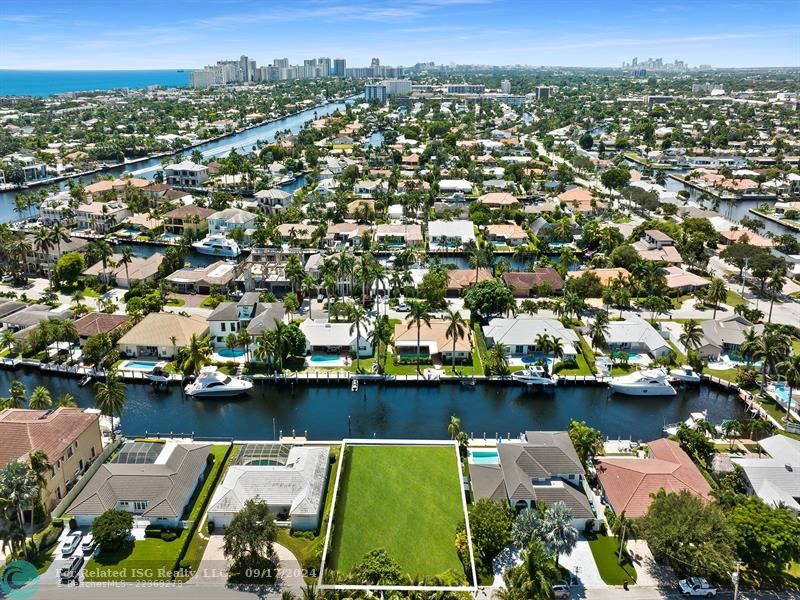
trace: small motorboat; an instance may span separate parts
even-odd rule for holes
[[[663,369],[650,369],[635,372],[627,375],[609,378],[608,383],[612,390],[623,395],[640,396],[675,396],[677,393],[667,379],[667,372]]]
[[[251,381],[242,378],[230,376],[217,370],[216,366],[206,366],[201,369],[196,379],[192,382],[185,386],[184,390],[187,395],[191,397],[230,397],[240,395],[245,393],[252,389],[253,385]]]
[[[359,388],[359,383],[357,379],[352,379],[351,384],[351,391],[353,392],[357,392]]]
[[[701,422],[707,421],[707,410],[700,412],[691,412],[689,418],[681,423],[676,423],[665,426],[663,430],[667,435],[676,435],[681,425],[687,426],[690,430],[697,430]]]
[[[522,370],[511,373],[514,380],[529,386],[534,385],[540,385],[547,386],[556,385],[559,379],[558,375],[553,374],[551,375],[546,367],[539,365],[529,365]]]
[[[682,365],[680,368],[672,369],[669,373],[672,379],[680,383],[699,383],[702,379],[700,374],[698,374],[690,365]]]
[[[89,384],[92,380],[94,375],[90,374],[86,374],[84,378],[80,381],[79,386],[80,388],[84,387]]]
[[[153,384],[157,386],[160,385],[165,385],[169,383],[170,379],[169,374],[164,371],[163,368],[167,363],[158,363],[147,376],[148,380]]]
[[[283,186],[291,184],[295,182],[296,178],[290,170],[285,176],[276,181],[276,186]]]

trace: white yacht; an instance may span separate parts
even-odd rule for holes
[[[612,377],[608,382],[611,389],[620,394],[635,396],[674,396],[678,393],[667,380],[667,373],[662,369],[650,369],[635,372],[624,376]]]
[[[228,238],[223,234],[211,234],[199,241],[192,244],[193,248],[202,254],[235,258],[238,257],[241,251],[239,245],[233,240]]]
[[[213,366],[206,366],[201,369],[195,381],[185,386],[184,390],[187,395],[191,397],[229,397],[244,394],[254,387],[252,382],[241,378],[229,376],[219,371]]]
[[[701,375],[696,372],[690,365],[683,365],[679,368],[670,370],[670,376],[679,383],[699,383],[701,380]]]
[[[296,178],[290,170],[286,175],[276,181],[276,186],[281,186],[288,185],[295,182]]]
[[[546,367],[539,365],[528,365],[525,369],[512,373],[512,378],[517,381],[526,385],[543,385],[548,386],[557,384],[559,379],[558,375],[549,373]]]
[[[707,421],[707,409],[700,412],[691,412],[689,418],[681,423],[676,423],[665,426],[663,430],[667,435],[676,435],[681,425],[685,425],[692,430],[697,430],[699,426],[702,422]]]

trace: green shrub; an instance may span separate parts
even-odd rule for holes
[[[161,534],[161,539],[164,541],[169,542],[174,540],[177,538],[177,534],[175,531],[169,530],[164,530]]]
[[[213,521],[208,521],[207,524],[207,530],[209,535],[213,535],[215,529],[215,525]]]
[[[150,525],[145,528],[145,538],[157,538],[162,537],[163,529],[161,526],[154,525]]]

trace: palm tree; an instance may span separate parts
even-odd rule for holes
[[[563,311],[566,316],[574,315],[577,319],[581,314],[586,308],[586,303],[582,297],[573,292],[566,292],[563,302]]]
[[[5,349],[11,350],[15,346],[16,342],[16,338],[14,332],[9,329],[5,329],[0,335],[0,348]]]
[[[269,334],[272,339],[273,349],[274,353],[277,355],[279,372],[283,372],[283,363],[284,359],[287,354],[288,345],[289,325],[286,324],[276,319],[275,322],[275,327]]]
[[[770,323],[775,299],[778,293],[782,291],[786,281],[785,273],[783,270],[777,269],[771,273],[767,281],[766,286],[771,293],[769,314],[768,319],[768,323]]]
[[[7,402],[7,406],[10,408],[23,408],[27,403],[27,391],[23,383],[18,380],[14,380],[11,384],[9,392],[10,396]]]
[[[561,577],[560,571],[554,563],[552,555],[541,541],[537,539],[532,539],[523,553],[523,563],[529,578],[531,595],[526,598],[530,599],[543,600],[551,598],[552,590],[552,583]]]
[[[73,395],[67,392],[61,395],[56,403],[57,407],[75,408],[77,407],[77,403]]]
[[[727,296],[727,289],[725,283],[721,278],[715,277],[711,281],[709,286],[706,291],[705,296],[706,300],[714,304],[714,310],[712,319],[716,319],[716,313],[719,308],[720,303],[726,300]]]
[[[34,237],[34,246],[37,252],[44,255],[47,259],[48,267],[50,267],[50,252],[53,248],[55,244],[55,240],[51,229],[43,227],[40,227],[37,231]],[[49,268],[50,274],[50,281],[52,281],[54,269]]]
[[[186,350],[186,357],[183,366],[183,372],[186,373],[196,375],[208,360],[213,352],[210,341],[210,337],[208,335],[201,337],[196,334],[192,334]]]
[[[569,555],[577,543],[578,535],[578,531],[572,524],[573,512],[564,502],[560,501],[555,503],[547,509],[544,516],[543,531],[544,544],[551,551],[555,553],[555,564],[558,565],[559,555],[563,553]]]
[[[800,354],[793,354],[783,361],[777,364],[778,371],[784,378],[789,388],[787,407],[786,422],[790,423],[790,415],[792,400],[792,392],[800,387]]]
[[[416,368],[418,375],[420,372],[420,358],[421,326],[423,322],[429,327],[432,316],[429,310],[428,303],[416,301],[409,301],[409,312],[406,318],[408,324],[407,330],[416,325],[417,333],[416,362]]]
[[[470,267],[475,269],[475,283],[478,283],[479,274],[480,267],[488,268],[491,263],[491,257],[489,251],[477,245],[475,241],[471,240],[465,245],[465,250],[467,254]]]
[[[67,227],[59,221],[55,221],[49,228],[52,233],[54,242],[56,243],[59,259],[61,256],[61,244],[62,242],[66,243],[71,241]]]
[[[26,559],[29,553],[28,546],[25,542],[24,531],[24,510],[32,506],[38,491],[35,475],[28,465],[15,460],[7,464],[0,472],[0,498],[14,516],[18,526],[22,533],[22,544]]]
[[[502,375],[508,372],[509,355],[507,346],[501,343],[496,343],[492,348],[488,350],[486,360],[486,365],[490,371],[494,374]]]
[[[451,415],[450,420],[448,424],[447,430],[449,435],[451,439],[455,439],[461,431],[461,421],[456,415]]]
[[[748,367],[753,359],[759,343],[759,334],[751,327],[745,331],[743,340],[739,348],[742,358],[744,358]]]
[[[106,373],[105,380],[97,382],[95,386],[95,403],[102,414],[111,417],[113,424],[113,418],[117,415],[121,417],[127,403],[126,386],[116,369],[110,368]],[[112,426],[112,437],[116,436]]]
[[[249,362],[250,358],[250,346],[252,342],[252,338],[250,334],[246,328],[242,328],[236,333],[237,339],[237,343],[243,348],[245,355],[245,361]]]
[[[82,290],[78,289],[72,294],[71,299],[73,305],[74,303],[76,311],[82,309],[82,301],[86,298]]]
[[[682,325],[682,332],[679,337],[679,341],[683,344],[687,351],[693,349],[697,348],[701,345],[703,333],[701,327],[698,322],[693,319],[690,319]]]
[[[256,347],[254,353],[254,357],[258,360],[267,363],[272,363],[274,355],[275,349],[272,336],[270,336],[268,331],[263,331],[256,339]]]
[[[49,391],[44,386],[37,386],[32,392],[29,405],[30,409],[35,410],[48,410],[52,405],[52,399]]]
[[[52,465],[50,463],[47,454],[42,450],[36,450],[29,456],[29,462],[37,487],[37,500],[46,515],[48,510],[45,501],[44,494],[51,476]],[[35,509],[31,515],[31,526],[35,525],[34,521]]]
[[[466,323],[459,311],[453,311],[452,309],[448,309],[444,319],[447,324],[446,337],[453,340],[452,357],[452,366],[453,372],[455,375],[456,345],[457,339],[464,339],[466,330]]]
[[[369,325],[370,320],[364,308],[358,305],[351,305],[349,309],[349,317],[351,324],[349,331],[350,334],[356,333],[356,371],[360,373],[360,351],[361,329],[362,325]]]
[[[134,255],[132,249],[126,245],[121,249],[120,253],[120,257],[116,264],[117,267],[124,266],[127,284],[129,290],[132,286],[129,276],[129,266],[133,261]]]
[[[599,312],[591,324],[589,330],[591,344],[593,349],[597,349],[602,346],[605,342],[606,337],[609,331],[609,319],[607,313]]]
[[[106,285],[109,283],[109,275],[107,271],[108,263],[109,259],[113,256],[114,252],[112,246],[107,241],[100,239],[90,241],[88,252],[98,260],[102,262],[103,269],[103,273]]]
[[[758,341],[754,354],[754,359],[762,361],[762,381],[766,386],[766,376],[768,370],[774,373],[777,363],[784,357],[789,355],[791,346],[789,338],[786,334],[773,328],[766,328]]]

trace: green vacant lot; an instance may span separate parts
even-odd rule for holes
[[[339,495],[336,501],[331,567],[345,574],[369,551],[383,548],[410,576],[431,577],[451,570],[463,574],[463,567],[455,550],[454,541],[457,526],[464,520],[459,483],[459,472],[454,449],[450,446],[352,446],[346,449]]]

